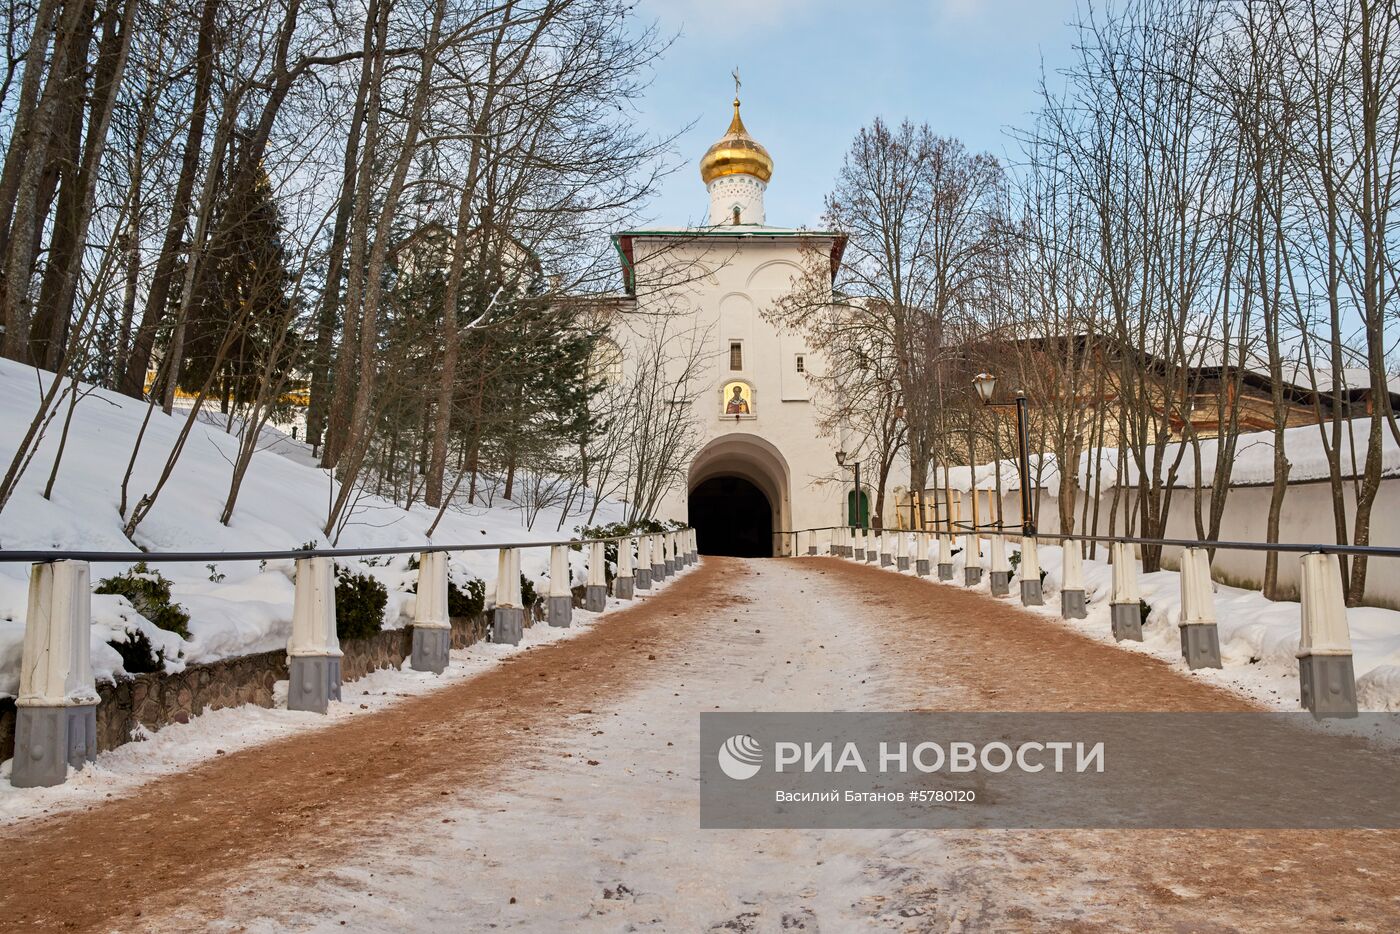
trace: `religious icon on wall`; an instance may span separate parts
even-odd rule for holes
[[[736,381],[725,384],[723,394],[723,411],[725,415],[734,416],[748,416],[754,414],[751,388],[744,382]]]

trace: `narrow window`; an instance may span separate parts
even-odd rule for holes
[[[733,207],[733,225],[741,225],[741,208],[737,205]]]
[[[795,366],[797,374],[805,374],[805,362],[804,355],[798,354],[795,360]]]
[[[743,364],[742,343],[737,341],[732,341],[729,346],[730,368],[733,371],[738,371],[743,369]]]

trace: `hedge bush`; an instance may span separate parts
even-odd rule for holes
[[[364,638],[374,635],[382,629],[384,610],[387,604],[388,594],[384,585],[368,574],[358,573],[336,565],[337,581],[335,596],[337,635],[342,639]]]
[[[171,600],[171,582],[158,573],[150,570],[144,561],[138,563],[123,573],[101,580],[95,590],[97,594],[124,596],[137,612],[161,629],[175,633],[183,639],[189,639],[188,624],[191,616],[183,607]]]
[[[465,588],[458,588],[455,583],[449,580],[448,587],[448,612],[450,617],[474,617],[484,612],[485,602],[485,581],[473,578],[467,581]]]

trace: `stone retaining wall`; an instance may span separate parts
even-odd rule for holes
[[[170,723],[183,723],[206,710],[249,704],[273,707],[273,684],[288,677],[286,651],[279,650],[189,666],[181,672],[156,672],[97,683],[100,702],[97,711],[98,750],[105,751],[131,741],[133,730],[140,726],[153,732]],[[348,683],[380,668],[399,668],[411,653],[412,627],[383,631],[369,638],[343,640],[342,677]],[[452,647],[461,649],[485,638],[489,622],[489,613],[452,619]],[[14,747],[15,707],[13,698],[0,699],[0,762],[12,757]]]

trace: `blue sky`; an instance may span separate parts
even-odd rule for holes
[[[670,135],[694,120],[695,126],[678,141],[678,154],[686,163],[669,179],[647,213],[658,223],[677,224],[702,220],[708,202],[696,168],[700,155],[727,128],[733,91],[731,69],[741,69],[744,123],[776,160],[766,200],[767,223],[782,226],[816,225],[823,200],[855,132],[874,119],[927,121],[937,133],[960,138],[971,148],[1004,156],[1015,147],[1005,129],[1025,125],[1037,105],[1036,91],[1043,63],[1050,77],[1073,57],[1073,36],[1066,23],[1074,16],[1074,0],[641,0],[638,12],[681,34],[660,66],[640,117],[645,128]]]

